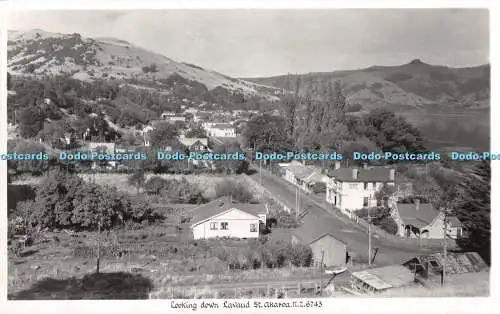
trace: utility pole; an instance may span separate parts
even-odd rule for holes
[[[259,174],[260,184],[262,187],[262,167],[261,163],[262,165],[262,160],[259,160]]]
[[[324,269],[323,271],[324,255],[324,250],[321,250],[322,255],[321,259],[320,270],[320,292],[319,290],[320,296],[322,296],[323,288],[323,277]]]
[[[443,234],[443,252],[442,271],[442,278],[441,283],[444,287],[445,281],[446,272],[447,252],[447,210],[448,209],[444,208],[443,213],[444,213]]]
[[[296,192],[295,194],[296,198],[295,202],[296,214],[296,218],[298,221],[299,213],[298,197],[298,189],[296,186]]]
[[[368,207],[368,234],[369,238],[368,245],[369,246],[368,251],[368,258],[369,266],[371,266],[372,262],[372,256],[371,258],[372,252],[371,233],[371,219],[370,206],[371,196],[369,196]]]
[[[100,270],[100,245],[101,227],[101,223],[99,220],[98,225],[98,231],[97,248],[97,254],[96,269],[96,273],[98,274]]]

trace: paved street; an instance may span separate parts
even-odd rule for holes
[[[347,243],[349,252],[354,253],[356,256],[366,258],[368,255],[368,234],[353,223],[345,219],[338,217],[333,213],[319,204],[302,192],[302,208],[309,208],[309,215],[314,215],[319,219],[331,222],[331,228],[329,231],[333,236],[337,237]],[[374,236],[372,239],[372,247],[380,249],[376,257],[375,263],[382,265],[400,263],[416,255],[428,253],[429,249],[422,249],[414,247],[410,247],[404,243],[395,243],[388,241],[379,240]],[[295,192],[281,179],[262,170],[262,185],[285,204],[291,208],[295,208]],[[258,171],[250,176],[256,182],[260,182],[260,175]]]

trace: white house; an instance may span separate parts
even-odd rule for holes
[[[180,136],[179,137],[179,141],[191,151],[207,151],[208,149],[208,139],[206,138],[186,138],[186,137],[182,135]]]
[[[175,116],[170,116],[166,118],[169,122],[174,122],[178,121],[182,122],[186,122],[186,117],[184,116],[173,115]]]
[[[223,237],[246,238],[258,238],[261,230],[261,225],[265,224],[268,210],[266,204],[245,204],[234,202],[228,197],[222,197],[192,210],[187,214],[191,219],[191,228],[194,239],[203,239]]]
[[[392,217],[398,226],[398,235],[405,238],[417,238],[438,239],[442,239],[445,233],[444,228],[444,213],[434,208],[431,204],[426,203],[424,204],[417,199],[412,203],[408,204],[396,203],[391,212]],[[447,220],[446,236],[455,239],[462,236],[462,226],[459,220],[455,217],[448,217]]]
[[[208,126],[207,131],[208,135],[212,137],[236,137],[236,130],[234,126],[228,123],[217,123],[212,125]]]
[[[365,207],[381,205],[376,198],[376,193],[386,184],[390,186],[395,186],[395,169],[383,167],[363,168],[340,168],[340,164],[336,163],[334,170],[328,172],[328,179],[326,191],[326,201],[338,208],[345,214],[349,216],[354,216],[353,212]]]
[[[166,111],[162,113],[161,116],[162,119],[168,119],[166,118],[174,116],[177,114],[174,112],[170,111]]]
[[[109,142],[111,143],[105,142],[89,142],[88,147],[89,151],[94,152],[111,153],[115,153],[116,149],[116,147],[115,143]],[[116,161],[107,161],[108,168],[109,167],[114,167],[118,164],[117,163]],[[93,161],[91,166],[93,169],[97,168],[97,164],[96,161]]]

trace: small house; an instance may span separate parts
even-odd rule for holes
[[[267,206],[264,204],[253,204],[239,203],[234,201],[228,197],[222,197],[206,204],[200,206],[186,213],[190,218],[191,224],[190,229],[192,230],[194,239],[202,239],[228,237],[233,238],[258,238],[263,225],[265,224],[267,215]]]
[[[323,267],[344,266],[348,261],[347,244],[343,241],[334,236],[331,232],[332,226],[328,221],[322,220],[318,220],[320,219],[306,214],[303,224],[292,232],[292,244],[302,244],[307,245],[311,248],[313,255],[313,265],[320,266],[323,260]]]
[[[391,212],[392,217],[398,226],[398,235],[405,238],[423,238],[432,239],[443,238],[445,234],[444,223],[445,225],[444,212],[436,210],[432,204],[424,203],[420,203],[420,199],[415,199],[411,204],[396,203]],[[457,238],[462,236],[462,227],[460,221],[455,217],[448,217],[447,220],[446,237]]]

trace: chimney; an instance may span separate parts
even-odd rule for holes
[[[352,175],[353,179],[357,180],[358,179],[358,175],[359,169],[355,168],[352,170]]]
[[[336,169],[340,169],[340,165],[341,167],[340,162],[341,161],[335,161],[334,168]]]
[[[395,169],[390,169],[389,179],[392,181],[396,180],[395,179]]]
[[[420,204],[420,200],[418,199],[414,199],[414,203],[416,207],[417,212],[420,208],[419,206]]]
[[[366,163],[363,164],[363,169],[367,169],[368,168],[368,164]]]

